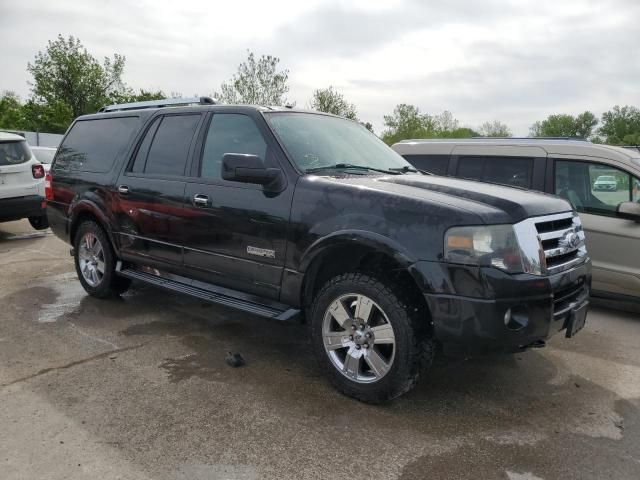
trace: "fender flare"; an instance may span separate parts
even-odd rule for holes
[[[299,272],[306,272],[308,268],[317,257],[328,249],[339,245],[352,244],[361,244],[383,252],[397,260],[399,264],[408,267],[416,261],[412,254],[405,248],[393,239],[374,232],[363,230],[353,230],[340,230],[319,238],[308,247],[301,257],[299,264]]]
[[[105,231],[111,243],[113,249],[118,254],[119,250],[115,241],[112,228],[113,224],[112,220],[104,213],[104,209],[101,209],[96,202],[87,198],[84,198],[76,202],[73,202],[69,207],[69,242],[72,246],[74,241],[72,234],[72,232],[76,229],[78,220],[82,214],[88,213],[95,217],[100,225]]]

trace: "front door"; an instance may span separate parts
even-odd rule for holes
[[[185,176],[194,142],[195,132],[204,115],[191,113],[187,114],[158,116],[152,121],[140,143],[132,160],[118,179],[114,201],[119,243],[123,259],[156,266],[181,268],[182,262],[182,237],[185,219],[184,196],[186,185]]]
[[[264,186],[226,181],[220,177],[222,158],[225,153],[257,154],[270,167],[281,167],[281,151],[269,133],[262,118],[238,113],[215,113],[209,117],[207,129],[202,139],[201,161],[193,171],[194,178],[188,180],[185,195],[185,203],[190,211],[185,227],[184,264],[194,277],[222,286],[247,292],[272,299],[278,299],[285,258],[286,237],[294,185],[288,185],[280,192],[265,191]]]
[[[580,215],[585,232],[587,249],[593,264],[593,290],[616,294],[640,296],[640,224],[634,221],[620,218],[616,215],[617,206],[623,202],[640,201],[640,179],[626,171],[609,164],[577,159],[565,160],[555,159],[555,193],[571,202]]]

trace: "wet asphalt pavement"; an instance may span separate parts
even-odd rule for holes
[[[640,471],[640,315],[594,307],[589,313],[587,328],[572,340],[554,336],[547,348],[516,355],[438,363],[416,390],[386,406],[369,406],[339,395],[318,372],[306,341],[306,327],[270,322],[147,287],[136,287],[119,300],[101,301],[86,296],[75,276],[68,246],[47,232],[34,232],[26,222],[0,224],[0,479],[191,479],[427,479],[639,479]],[[234,370],[223,361],[228,351],[241,352],[248,365]]]

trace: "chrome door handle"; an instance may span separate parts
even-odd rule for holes
[[[194,195],[193,200],[194,205],[206,207],[208,205],[209,201],[209,200],[208,196],[201,194],[198,194]]]
[[[122,194],[123,195],[127,195],[129,192],[129,187],[125,185],[122,185],[118,187],[118,193]]]

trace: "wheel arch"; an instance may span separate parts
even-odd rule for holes
[[[93,221],[99,225],[105,232],[116,255],[118,254],[117,246],[114,240],[112,229],[110,228],[110,222],[108,218],[98,205],[91,201],[86,199],[83,199],[74,205],[70,216],[69,229],[69,240],[71,245],[74,245],[76,232],[81,224],[86,221]]]
[[[420,289],[419,284],[412,274],[411,267],[416,261],[408,251],[388,237],[370,232],[350,231],[337,233],[317,241],[307,250],[301,262],[301,269],[304,273],[300,293],[300,304],[305,310],[311,305],[319,289],[330,279],[337,275],[353,271],[360,271],[385,277],[380,280],[391,279],[405,289],[416,302],[428,312],[428,307]]]

